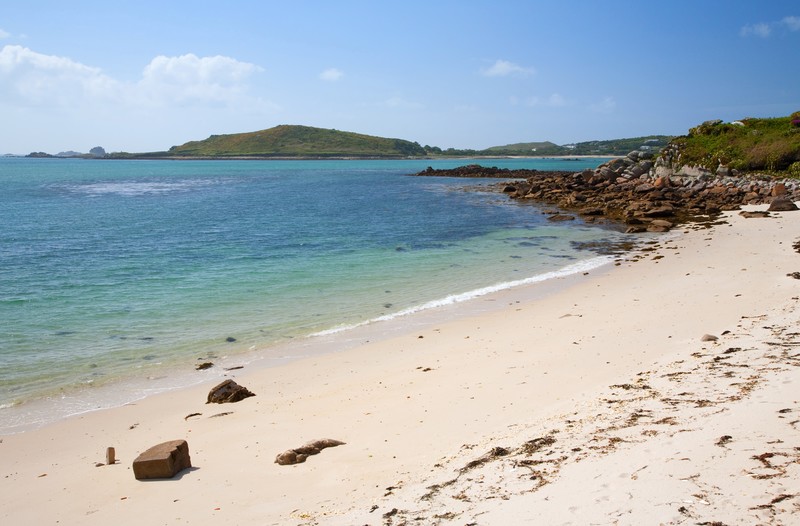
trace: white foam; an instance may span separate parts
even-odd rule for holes
[[[378,322],[387,321],[421,312],[467,301],[486,295],[521,286],[534,284],[589,271],[610,263],[614,258],[610,256],[598,256],[563,267],[557,270],[543,273],[523,279],[500,283],[462,293],[450,295],[443,298],[434,300],[393,313],[384,315],[354,324],[338,326],[311,334],[310,337],[328,336]]]
[[[215,184],[219,181],[211,180],[178,180],[169,182],[153,181],[106,181],[64,186],[63,188],[69,192],[94,197],[109,195],[114,195],[126,197],[134,197],[150,195],[162,195],[175,192],[185,192],[201,187]]]

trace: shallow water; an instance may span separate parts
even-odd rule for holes
[[[96,407],[91,394],[99,386],[158,378],[198,360],[268,349],[312,335],[330,335],[362,325],[400,318],[513,286],[591,268],[605,261],[574,247],[575,242],[618,239],[619,234],[579,223],[553,224],[535,207],[479,188],[494,181],[406,176],[430,166],[446,168],[474,161],[137,161],[1,159],[0,234],[0,408],[0,430],[35,418],[23,409],[34,399],[56,400],[66,414]],[[553,170],[576,170],[600,164],[599,158],[579,161],[512,159],[483,161],[486,165]]]

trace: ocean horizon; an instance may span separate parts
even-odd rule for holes
[[[0,239],[0,428],[11,432],[109,405],[119,405],[154,393],[209,379],[193,369],[203,361],[215,362],[217,374],[224,366],[248,360],[284,361],[302,356],[302,342],[340,337],[364,325],[379,332],[384,325],[497,292],[583,272],[608,264],[612,259],[580,248],[585,244],[618,242],[624,234],[577,220],[568,224],[548,222],[542,206],[513,200],[486,187],[498,181],[408,176],[429,167],[447,168],[474,163],[513,169],[574,170],[597,167],[604,158],[563,159],[232,161],[144,161],[0,158],[0,217],[4,226]]]

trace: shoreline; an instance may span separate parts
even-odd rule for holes
[[[529,299],[552,293],[566,286],[580,274],[599,272],[612,264],[612,256],[592,255],[592,250],[585,249],[586,258],[553,270],[514,281],[503,282],[466,292],[456,293],[393,313],[369,319],[350,325],[338,325],[303,336],[232,351],[206,360],[213,360],[213,367],[198,371],[192,355],[183,363],[165,367],[155,362],[152,374],[109,379],[105,382],[71,389],[55,395],[32,399],[0,408],[1,415],[0,436],[28,432],[63,420],[98,411],[110,410],[140,401],[148,397],[209,383],[222,381],[230,371],[267,369],[312,356],[318,356],[345,351],[366,341],[372,341],[430,326],[441,321],[463,318],[496,309],[494,296],[505,292]]]
[[[364,342],[341,352],[314,356],[272,368],[235,371],[229,375],[257,395],[236,404],[205,406],[206,384],[158,395],[123,407],[84,414],[29,432],[2,437],[3,491],[9,503],[0,513],[9,520],[95,524],[187,521],[277,524],[399,524],[418,516],[431,524],[463,524],[476,516],[479,524],[507,524],[509,518],[536,517],[518,507],[539,494],[515,489],[510,464],[479,476],[494,481],[463,500],[440,496],[419,501],[429,485],[454,478],[453,467],[468,465],[495,447],[528,441],[568,415],[574,421],[587,421],[611,385],[634,385],[638,374],[692,361],[692,353],[764,344],[757,326],[780,326],[797,313],[798,282],[785,275],[800,269],[800,257],[791,246],[800,238],[800,228],[791,212],[747,219],[730,212],[711,230],[685,224],[680,236],[671,237],[611,269],[576,277],[569,286],[535,298],[520,297],[516,288],[491,296],[496,310],[438,321],[406,333]],[[194,467],[171,481],[144,483],[134,480],[129,464],[138,453],[156,443],[181,438],[188,440]],[[567,467],[544,487],[553,506],[551,516],[565,524],[575,518],[563,499],[579,490],[567,475],[567,469],[594,468],[605,458],[646,449],[654,459],[676,443],[654,434],[641,443],[625,444]],[[765,366],[759,385],[750,391],[775,393],[769,403],[798,411],[791,389],[777,389],[781,382],[797,383],[797,369],[774,371]],[[346,442],[294,466],[277,466],[272,459],[280,452],[321,437]],[[616,473],[598,473],[592,484],[598,495],[613,497]],[[797,492],[797,478],[768,479],[777,496]],[[575,505],[594,518],[615,512],[577,496]],[[108,446],[116,447],[119,464],[95,467]],[[747,414],[749,393],[741,393],[744,406],[722,401],[716,408]],[[640,517],[649,517],[647,500],[631,502]],[[749,447],[742,437],[759,438],[741,429],[735,438],[743,451]],[[711,375],[707,379],[712,386],[728,385],[731,380]],[[704,333],[721,336],[715,345],[699,341]],[[655,474],[644,487],[657,491],[661,479]],[[682,515],[677,504],[669,509],[671,520]],[[693,520],[712,517],[692,508]],[[454,488],[471,479],[477,472],[459,478]],[[572,437],[562,442],[587,449]],[[486,460],[475,467],[500,465]],[[698,423],[717,416],[696,416]],[[781,501],[791,508],[794,497]]]

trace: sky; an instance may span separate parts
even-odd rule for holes
[[[519,142],[551,141],[558,144],[659,134],[680,135],[705,120],[784,116],[800,109],[800,3],[796,0],[672,0],[668,2],[605,0],[452,0],[206,1],[48,1],[4,2],[0,13],[0,153],[86,151],[99,145],[109,152],[156,152],[212,135],[255,131],[283,124],[298,124],[408,140],[440,148],[479,149]]]

